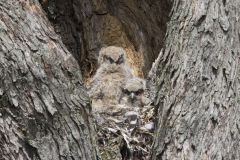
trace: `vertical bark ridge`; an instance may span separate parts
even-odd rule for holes
[[[188,0],[180,1],[176,0],[173,4],[172,15],[171,19],[168,25],[166,42],[161,58],[158,64],[158,69],[156,74],[157,78],[158,94],[156,99],[156,103],[158,107],[158,113],[159,119],[157,123],[157,127],[155,143],[153,149],[153,159],[240,159],[239,146],[240,145],[239,118],[240,111],[239,104],[239,73],[240,75],[239,60],[239,13],[240,2],[230,0],[226,2],[214,0],[212,1],[194,1]]]
[[[35,0],[29,1],[4,0],[0,2],[0,92],[0,159],[39,159],[43,160],[74,159],[97,159],[95,148],[94,131],[91,114],[90,101],[82,82],[82,76],[76,61],[61,42],[43,13],[39,3]]]

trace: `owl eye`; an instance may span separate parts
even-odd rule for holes
[[[114,60],[112,58],[108,57],[107,56],[107,60],[111,63],[109,64],[113,64],[114,62]]]
[[[135,94],[138,95],[142,94],[143,92],[142,88],[141,90],[136,91]]]
[[[117,64],[122,64],[124,61],[123,55],[121,55],[118,59],[116,63]]]
[[[131,93],[131,92],[125,89],[124,92],[125,94],[130,95]]]

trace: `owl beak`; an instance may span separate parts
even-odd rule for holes
[[[135,95],[136,94],[132,93],[130,95],[131,100],[134,100],[135,99]]]

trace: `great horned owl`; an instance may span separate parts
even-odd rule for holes
[[[106,106],[116,105],[119,101],[120,98],[122,94],[122,89],[121,89],[126,80],[132,77],[133,76],[131,71],[129,67],[125,64],[125,52],[122,47],[109,46],[111,47],[107,47],[100,50],[98,61],[100,66],[99,67],[96,73],[91,82],[90,87],[89,94],[93,101],[94,102],[98,101],[102,104],[95,104],[108,107]]]
[[[125,84],[123,88],[121,89],[123,90],[120,102],[121,104],[125,104],[129,106],[137,107],[141,107],[147,103],[146,100],[148,99],[144,97],[145,84],[145,80],[142,79],[137,77],[133,77],[135,78],[128,79]]]

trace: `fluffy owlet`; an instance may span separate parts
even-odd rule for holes
[[[123,90],[120,102],[121,104],[125,104],[129,106],[137,107],[141,107],[145,105],[146,103],[146,98],[144,96],[145,84],[145,80],[142,79],[137,77],[133,77],[135,78],[128,79],[125,84],[123,88],[121,89]]]
[[[106,106],[116,105],[119,101],[120,98],[122,94],[122,89],[121,89],[126,80],[132,77],[133,76],[131,71],[129,67],[125,64],[125,52],[122,47],[109,46],[111,47],[107,47],[100,50],[98,61],[99,65],[100,65],[96,73],[91,82],[90,87],[89,94],[93,101],[101,103],[102,104],[95,104],[108,107]]]

